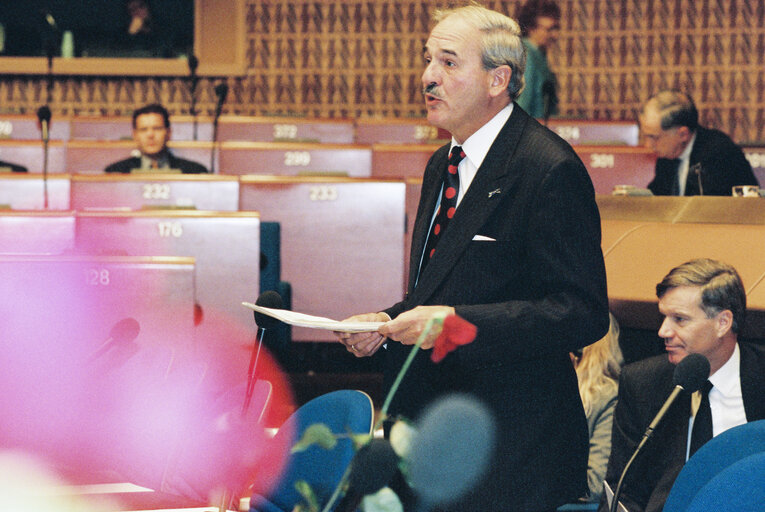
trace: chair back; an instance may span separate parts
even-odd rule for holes
[[[321,503],[326,503],[345,472],[355,452],[351,437],[340,437],[334,449],[328,450],[318,446],[312,446],[304,451],[292,454],[275,488],[262,494],[256,489],[250,501],[250,512],[267,512],[276,511],[289,512],[303,499],[295,488],[295,482],[302,480],[308,483]],[[364,392],[356,390],[339,390],[317,397],[300,407],[280,428],[274,438],[276,444],[291,447],[300,439],[309,426],[322,422],[335,434],[371,434],[373,425],[373,406],[371,398]]]
[[[664,506],[664,512],[683,512],[687,511],[694,498],[702,488],[719,474],[739,461],[754,454],[765,452],[765,419],[741,425],[730,429],[716,436],[701,447],[686,463],[675,481]]]
[[[759,512],[765,508],[765,451],[749,456],[736,462],[722,471],[708,482],[696,495],[688,507],[686,512]]]

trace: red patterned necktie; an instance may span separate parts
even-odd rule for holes
[[[436,214],[428,239],[420,270],[420,273],[435,253],[437,243],[442,238],[450,220],[454,216],[457,205],[457,199],[459,192],[459,181],[458,166],[460,162],[466,155],[460,146],[455,146],[449,156],[448,165],[444,175],[443,189],[439,208]]]

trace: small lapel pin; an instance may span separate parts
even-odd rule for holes
[[[498,188],[494,190],[489,192],[488,194],[488,198],[492,198],[491,197],[496,194],[500,194],[501,193],[501,189]]]

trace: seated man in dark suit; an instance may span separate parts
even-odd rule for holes
[[[647,147],[656,153],[657,159],[654,178],[648,186],[654,195],[670,195],[681,196],[702,195],[731,196],[733,186],[746,185],[759,185],[750,165],[741,149],[723,132],[698,125],[698,112],[692,99],[684,93],[669,90],[660,92],[646,102],[639,116],[641,135],[645,140]]]
[[[133,128],[133,137],[138,147],[137,150],[140,154],[114,163],[105,168],[106,173],[129,173],[135,169],[160,172],[179,169],[183,173],[208,173],[208,169],[201,164],[174,156],[167,147],[167,143],[171,135],[171,131],[168,111],[162,106],[158,104],[151,104],[136,110],[133,114],[132,122]]]
[[[21,165],[11,163],[0,160],[0,173],[5,172],[24,173],[29,172],[27,168]]]
[[[614,490],[626,464],[647,428],[673,389],[674,366],[690,353],[702,353],[710,362],[710,374],[705,392],[683,393],[675,400],[630,468],[624,480],[620,500],[630,511],[660,511],[676,478],[686,461],[703,442],[735,426],[765,418],[765,347],[739,341],[738,336],[742,329],[746,308],[745,290],[737,271],[727,264],[709,259],[698,259],[683,264],[671,271],[656,287],[660,312],[665,317],[658,333],[664,340],[667,353],[628,365],[622,371],[612,433],[612,448],[605,480]],[[606,500],[602,497],[599,511],[608,511]]]

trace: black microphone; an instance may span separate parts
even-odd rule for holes
[[[262,293],[258,298],[255,304],[259,306],[274,309],[283,309],[283,302],[281,296],[275,291],[270,290]],[[254,310],[253,313],[256,325],[262,330],[276,328],[281,322],[277,319]]]
[[[348,488],[345,495],[334,510],[338,512],[353,512],[357,510],[364,496],[375,493],[390,483],[398,469],[399,458],[388,441],[384,439],[373,439],[368,443],[361,447],[355,454],[351,462],[348,480]]]
[[[219,117],[221,113],[222,107],[225,102],[228,92],[228,85],[224,82],[223,82],[215,86],[214,91],[218,99],[216,107],[216,117]]]
[[[127,345],[133,342],[137,337],[140,332],[140,326],[137,320],[131,317],[127,317],[117,322],[111,329],[107,338],[103,344],[89,357],[89,361],[94,361],[106,353],[113,348]]]
[[[642,438],[621,474],[611,504],[611,512],[617,512],[618,502],[625,476],[636,457],[642,449],[681,391],[692,393],[700,389],[709,377],[710,373],[710,364],[707,358],[701,354],[694,353],[688,355],[680,361],[673,372],[673,382],[675,386],[663,405],[647,428]]]
[[[280,321],[267,315],[254,311],[255,322],[259,329],[259,335],[257,344],[253,346],[253,350],[248,370],[246,394],[241,414],[245,417],[250,404],[256,380],[255,377],[255,371],[258,363],[259,355],[266,329],[272,329],[279,325]],[[256,301],[256,305],[273,309],[283,309],[283,302],[281,297],[277,292],[269,290],[261,294]]]
[[[428,407],[417,425],[417,431],[411,443],[412,448],[406,458],[409,470],[409,480],[414,491],[429,508],[455,501],[476,486],[488,469],[495,443],[496,433],[496,422],[490,411],[474,397],[462,394],[454,394],[441,399]]]
[[[43,167],[42,171],[43,175],[43,201],[44,209],[48,210],[49,201],[48,188],[47,184],[48,178],[48,161],[49,151],[48,147],[49,141],[49,131],[51,116],[52,116],[51,111],[48,105],[40,106],[37,112],[38,121],[40,126],[43,145]]]
[[[211,151],[210,172],[215,173],[215,157],[217,146],[218,121],[221,114],[223,105],[225,102],[228,91],[228,86],[224,81],[215,86],[214,91],[218,99],[217,100],[215,113],[213,121],[212,147]]]
[[[50,108],[46,105],[45,105],[38,108],[37,113],[38,120],[41,128],[42,138],[45,141],[49,140],[49,125],[51,120],[52,114]]]

